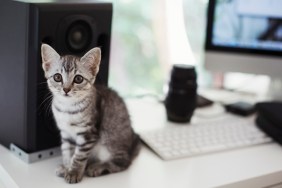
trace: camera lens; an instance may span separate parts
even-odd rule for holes
[[[167,115],[168,120],[175,122],[189,122],[191,118],[196,107],[197,87],[196,76],[197,78],[196,72],[194,66],[184,65],[174,65],[171,72],[169,86],[169,90],[165,100],[165,104]]]
[[[88,23],[87,23],[83,21],[77,21],[73,23],[72,23],[67,30],[66,35],[66,43],[70,51],[77,52],[82,52],[86,50],[91,42],[92,38],[92,33],[91,28]]]

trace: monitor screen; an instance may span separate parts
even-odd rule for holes
[[[208,29],[206,43],[206,49],[221,50],[227,51],[266,54],[282,56],[282,0],[209,0]]]
[[[282,0],[259,0],[261,1],[253,0],[216,0],[214,16],[213,22],[212,37],[212,45],[217,46],[252,49],[265,50],[278,51],[282,51]]]

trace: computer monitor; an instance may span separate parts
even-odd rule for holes
[[[258,74],[266,74],[272,77],[282,77],[282,0],[209,0],[208,13],[207,33],[206,38],[206,44],[205,65],[208,70],[219,72],[238,72]]]

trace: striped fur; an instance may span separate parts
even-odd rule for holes
[[[76,183],[82,180],[84,173],[92,177],[118,172],[127,169],[138,152],[139,138],[133,131],[127,109],[123,100],[116,92],[104,86],[94,86],[95,79],[98,72],[101,56],[100,49],[94,48],[88,52],[81,58],[69,55],[61,57],[49,46],[43,43],[42,48],[42,53],[43,67],[49,88],[53,95],[52,109],[57,125],[61,132],[63,165],[59,166],[56,172],[58,176],[62,176],[69,183]],[[76,75],[82,76],[84,80],[80,83],[75,83],[74,79]],[[55,74],[60,74],[63,79],[57,81],[53,78]],[[63,89],[68,87],[68,91]]]

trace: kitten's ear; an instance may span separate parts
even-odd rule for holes
[[[42,66],[45,72],[47,72],[50,68],[51,64],[54,63],[58,62],[59,58],[60,60],[60,55],[50,46],[46,44],[42,44],[41,47],[42,64]]]
[[[98,73],[99,69],[100,62],[101,60],[101,52],[100,48],[93,48],[84,55],[80,60],[85,67],[90,71],[93,76],[94,76]]]

